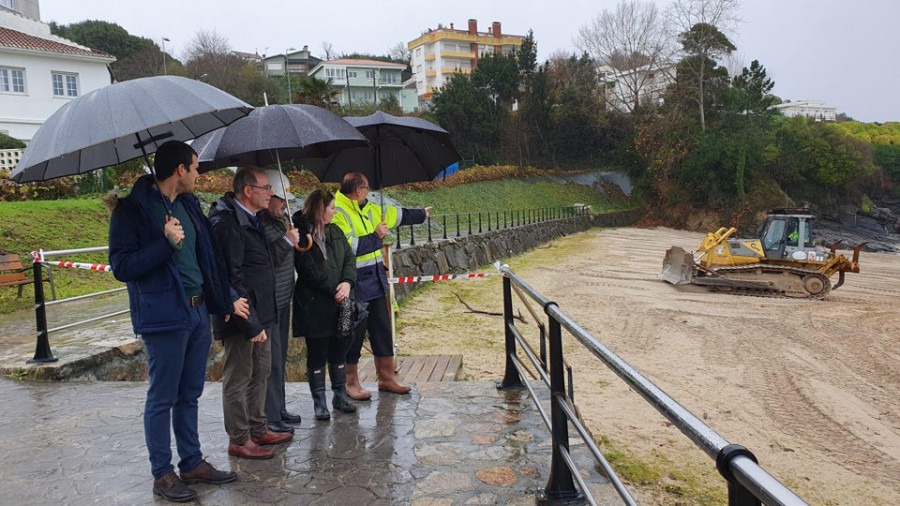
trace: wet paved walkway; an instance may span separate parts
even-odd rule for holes
[[[232,505],[275,504],[408,505],[534,504],[534,492],[546,485],[551,453],[549,435],[526,392],[498,392],[492,383],[480,382],[419,383],[409,396],[374,393],[372,402],[360,402],[358,414],[338,414],[329,422],[313,422],[311,401],[306,383],[291,383],[287,386],[289,409],[305,416],[292,442],[276,447],[276,457],[268,461],[250,461],[227,456],[227,438],[222,423],[220,383],[208,383],[200,404],[200,433],[205,456],[217,467],[236,470],[240,480],[223,486],[195,485],[199,504]],[[146,384],[130,382],[22,382],[1,378],[0,401],[4,411],[0,427],[0,503],[21,505],[40,504],[151,504],[164,502],[151,494],[152,481],[143,440],[142,410]],[[613,490],[595,470],[584,444],[573,438],[572,453],[600,504],[619,504]]]

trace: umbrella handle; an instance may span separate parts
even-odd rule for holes
[[[306,234],[307,243],[306,247],[301,247],[299,243],[295,246],[296,251],[301,252],[305,252],[310,250],[312,246],[313,243],[312,238],[310,234]]]

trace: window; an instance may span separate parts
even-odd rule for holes
[[[326,77],[331,78],[344,78],[345,74],[345,69],[337,68],[326,68],[325,73],[326,71]]]
[[[358,72],[356,71],[347,71],[347,74],[348,78],[357,78],[358,76]]]
[[[52,79],[53,93],[54,96],[63,97],[78,97],[78,85],[77,74],[69,74],[67,73],[51,72]]]
[[[373,79],[375,76],[375,71],[373,70],[367,70],[365,73],[365,77],[368,79]]]
[[[380,83],[385,84],[395,84],[399,83],[399,76],[395,73],[387,73],[383,72],[380,77]]]
[[[0,6],[6,7],[10,9],[13,9],[12,0],[0,0]]]
[[[24,69],[3,67],[0,67],[0,92],[23,94],[25,93],[25,88]]]

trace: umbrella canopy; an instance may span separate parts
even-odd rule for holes
[[[35,134],[10,178],[18,182],[39,181],[77,174],[125,162],[156,151],[158,146],[169,140],[187,141],[224,126],[248,114],[253,109],[250,105],[214,87],[199,81],[175,76],[156,76],[117,83],[99,89],[68,102],[55,112]]]
[[[305,166],[324,182],[340,182],[346,172],[361,172],[368,178],[371,188],[378,189],[394,185],[422,181],[430,181],[442,170],[460,159],[447,131],[423,119],[411,117],[396,117],[380,111],[365,117],[346,117],[346,121],[362,132],[371,143],[372,147],[343,150],[326,159],[305,161]]]
[[[311,158],[326,158],[344,149],[369,145],[365,137],[345,120],[330,111],[311,105],[271,105],[255,109],[247,116],[220,130],[214,131],[195,140],[192,145],[197,152],[200,163],[200,172],[228,166],[248,166],[265,167],[283,160],[293,160]]]

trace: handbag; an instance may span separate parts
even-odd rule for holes
[[[368,308],[368,303],[359,302],[355,301],[348,296],[340,303],[338,312],[337,335],[344,338],[349,337],[354,329],[360,325],[367,317],[369,313]]]

